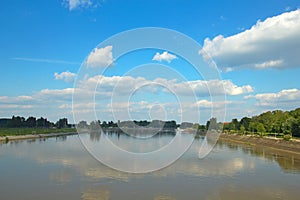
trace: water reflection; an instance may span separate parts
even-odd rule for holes
[[[83,192],[83,193],[81,197],[84,200],[109,200],[110,198],[110,191],[108,189],[96,188],[90,188]]]
[[[82,143],[103,145],[104,144],[100,142],[101,138],[101,136],[104,141],[104,137],[108,138],[111,143],[119,147],[124,150],[131,152],[134,152],[145,153],[154,151],[163,147],[170,143],[176,134],[176,132],[175,131],[161,132],[157,133],[157,134],[150,138],[147,138],[147,133],[142,134],[146,136],[140,137],[133,137],[125,133],[110,131],[102,132],[92,131],[91,131],[85,134],[81,134],[81,140],[84,142]],[[90,136],[88,137],[85,136]]]
[[[165,195],[167,196],[162,195],[162,196],[153,197],[155,198],[152,200],[175,200],[177,199],[171,196],[169,196]]]
[[[277,162],[283,171],[287,172],[288,173],[299,173],[300,171],[300,155],[298,154],[289,153],[282,151],[274,149],[261,147],[262,146],[254,146],[237,144],[219,141],[219,146],[225,146],[232,150],[236,151],[241,150],[245,154],[246,154],[263,159],[270,161]]]
[[[99,141],[91,141],[87,134],[79,134],[81,141],[90,153],[98,160],[108,166],[125,172],[136,173],[143,173],[155,171],[163,168],[171,164],[184,154],[192,144],[194,139],[193,134],[181,134],[181,132],[177,132],[174,136],[169,134],[158,134],[154,137],[146,138],[147,133],[141,133],[141,135],[145,134],[145,136],[136,138],[137,137],[130,137],[124,133],[119,136],[115,134],[101,133]]]
[[[265,200],[282,199],[297,199],[295,198],[297,194],[296,192],[287,192],[287,190],[279,187],[275,188],[267,187],[269,186],[255,187],[256,186],[250,187],[243,187],[236,185],[229,185],[222,187],[220,190],[216,191],[212,192],[214,193],[208,195],[205,199],[208,200],[233,199],[246,200],[261,199]]]
[[[0,186],[1,199],[34,199],[32,195],[38,192],[45,199],[62,199],[59,195],[62,188],[69,189],[77,199],[149,199],[153,200],[184,199],[207,199],[211,200],[218,199],[294,199],[299,195],[298,187],[300,175],[300,160],[299,156],[265,148],[227,143],[219,141],[211,153],[203,159],[198,159],[198,151],[203,142],[203,138],[197,139],[183,157],[172,165],[159,171],[148,174],[134,175],[113,170],[103,165],[91,157],[85,150],[77,136],[66,136],[68,137],[17,141],[10,141],[9,143],[0,145],[0,171],[2,172],[0,180]],[[130,146],[132,141],[129,137],[112,133],[110,136],[114,142],[122,141],[123,145]],[[91,141],[96,142],[101,141],[101,135],[88,135]],[[168,141],[172,136],[161,136],[155,138],[157,144],[162,140]],[[21,191],[24,186],[26,191],[22,197],[12,191],[16,190]],[[44,187],[44,189],[36,191],[37,187]],[[32,181],[28,184],[29,177]],[[149,150],[147,144],[145,148]]]
[[[184,157],[180,158],[175,164],[154,174],[158,175],[162,175],[170,173],[177,173],[190,174],[196,176],[201,176],[220,175],[231,176],[243,170],[254,170],[256,161],[250,157],[241,156],[239,157],[232,157],[230,152],[243,152],[243,154],[271,161],[277,162],[284,172],[300,172],[300,160],[299,155],[295,155],[278,151],[271,149],[267,149],[255,146],[242,145],[219,141],[214,149],[209,156],[202,161],[196,158],[199,148],[202,145],[203,137],[194,141],[194,143]],[[71,136],[68,141],[69,145],[65,145],[65,141],[67,140],[67,136],[55,138],[56,142],[55,141],[56,148],[53,148],[51,144],[54,139],[48,139],[50,142],[46,139],[26,140],[21,140],[11,141],[7,144],[2,144],[2,148],[0,152],[0,156],[7,154],[14,157],[26,157],[36,161],[41,164],[49,164],[53,163],[72,167],[78,170],[80,173],[93,178],[108,178],[128,181],[129,174],[116,171],[104,166],[91,158],[84,150],[76,136]],[[122,136],[123,145],[131,146],[131,141],[128,136]],[[94,142],[100,140],[101,136],[100,134],[92,134],[88,137]],[[120,138],[117,134],[111,136],[113,139]],[[32,145],[32,143],[38,143],[42,145],[42,150],[40,145]],[[157,138],[157,143],[160,144],[159,138]],[[18,150],[21,146],[22,151]]]
[[[71,181],[71,176],[72,176],[70,172],[67,170],[59,170],[51,172],[50,171],[49,178],[50,180],[55,182],[59,184],[65,184]]]

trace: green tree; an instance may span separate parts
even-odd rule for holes
[[[249,130],[253,133],[257,132],[256,125],[258,123],[254,122],[250,122],[249,125]]]
[[[245,130],[246,130],[244,126],[242,124],[240,127],[240,132],[243,134],[245,134]]]
[[[36,127],[36,118],[31,116],[32,117],[29,117],[27,118],[25,124],[26,122],[26,126],[31,128]]]
[[[59,119],[56,123],[57,128],[67,128],[68,126],[68,122],[67,118],[61,118],[63,119]]]
[[[9,121],[8,126],[11,127],[21,127],[25,126],[25,119],[24,117],[16,116],[18,117],[12,116],[12,119]]]
[[[296,119],[294,118],[291,122],[291,132],[292,136],[300,137],[300,118]]]
[[[173,121],[166,121],[164,125],[164,128],[174,129],[178,128],[177,127],[176,121],[172,120]]]
[[[251,121],[251,118],[247,117],[243,117],[240,122],[240,126],[244,126],[245,130],[249,131],[249,125]]]
[[[231,121],[228,125],[228,129],[234,131],[236,130],[235,126]]]
[[[239,130],[240,126],[239,128],[240,125],[237,119],[236,118],[232,119],[232,123],[231,121],[232,127],[233,129],[231,130]]]
[[[290,115],[296,119],[300,118],[300,108],[298,108],[292,111],[290,111]]]
[[[199,125],[199,128],[197,129],[202,130],[206,130],[206,126],[204,125]]]
[[[37,127],[41,127],[46,128],[44,127],[49,127],[49,122],[46,120],[48,119],[46,119],[42,117],[36,120],[36,125]]]
[[[108,125],[106,121],[103,121],[101,125],[101,128],[108,128]]]
[[[259,134],[260,132],[260,135],[263,135],[266,131],[264,125],[261,123],[256,123],[256,129]]]

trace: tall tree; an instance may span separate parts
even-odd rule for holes
[[[296,119],[295,120],[295,117],[291,123],[291,133],[293,136],[300,137],[300,117]]]
[[[239,130],[240,126],[240,124],[236,118],[232,119],[232,122],[231,122],[233,126],[233,130]]]
[[[25,123],[26,123],[26,126],[31,128],[36,127],[36,118],[31,116],[29,117],[28,117]]]
[[[263,124],[258,122],[256,125],[256,128],[257,132],[261,134],[262,136],[264,134],[266,130],[265,129],[264,125]]]
[[[244,126],[245,130],[248,131],[249,131],[249,125],[251,121],[251,118],[247,117],[243,117],[240,122],[240,126]]]
[[[61,118],[63,119],[59,119],[56,124],[57,128],[67,128],[68,126],[68,122],[67,118]]]

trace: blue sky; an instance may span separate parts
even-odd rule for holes
[[[18,0],[1,1],[0,12],[0,41],[1,47],[0,60],[2,84],[0,90],[0,117],[9,117],[13,115],[32,116],[44,116],[54,121],[61,117],[67,117],[73,122],[73,110],[88,121],[94,119],[92,102],[77,103],[72,111],[72,96],[74,81],[82,63],[91,56],[92,52],[97,50],[105,57],[96,58],[96,65],[104,62],[112,64],[103,75],[97,74],[90,75],[88,79],[78,76],[77,81],[93,82],[98,76],[103,82],[98,86],[100,96],[96,103],[96,112],[100,120],[126,120],[129,116],[121,112],[131,107],[130,119],[149,119],[149,114],[154,118],[182,120],[181,113],[186,112],[184,120],[202,123],[211,116],[211,106],[219,113],[225,113],[223,108],[226,104],[226,115],[224,120],[227,121],[234,117],[252,116],[267,110],[282,109],[286,111],[300,106],[300,85],[299,81],[300,65],[299,55],[300,51],[300,18],[300,1],[292,0],[255,0],[239,1],[235,0],[221,1],[212,0],[194,1],[151,1],[141,0],[137,1],[107,0],[103,1],[91,0],[22,1]],[[170,29],[183,33],[200,44],[220,69],[220,80],[204,80],[181,56],[162,49],[145,49],[129,53],[118,59],[114,59],[116,47],[108,48],[97,46],[101,42],[114,35],[127,30],[145,27],[158,27]],[[158,87],[144,88],[139,92],[140,96],[134,96],[128,108],[128,94],[121,93],[112,94],[113,85],[123,84],[122,90],[147,84],[155,79],[159,83],[169,87],[182,96],[183,111],[178,111],[178,104],[172,94]],[[214,100],[202,90],[207,84],[218,91],[220,86],[224,86],[224,93],[218,92],[211,95],[222,96]],[[187,82],[194,91],[197,96],[192,98],[183,91]],[[135,71],[136,66],[148,64],[142,71]],[[119,111],[115,117],[111,113],[112,106]],[[183,77],[172,81],[176,76],[172,69]],[[114,107],[111,100],[114,95],[118,97]],[[199,48],[199,59],[206,59]],[[190,112],[195,110],[200,113],[201,118]],[[98,73],[105,68],[96,66]],[[167,69],[173,72],[168,73]]]

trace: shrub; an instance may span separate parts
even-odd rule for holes
[[[284,135],[283,138],[283,140],[287,141],[291,140],[291,135]]]

